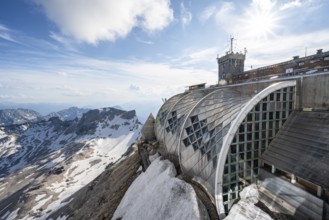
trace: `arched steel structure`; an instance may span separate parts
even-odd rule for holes
[[[242,188],[256,180],[260,163],[258,163],[261,155],[294,108],[295,81],[285,81],[270,84],[271,82],[230,86],[189,91],[175,96],[170,99],[160,108],[156,121],[155,130],[158,140],[163,142],[167,154],[176,159],[175,162],[179,163],[183,173],[193,177],[203,185],[212,196],[216,203],[217,209],[219,214],[227,213],[233,203],[238,197],[238,193]]]

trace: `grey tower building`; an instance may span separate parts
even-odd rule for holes
[[[233,76],[241,74],[244,72],[244,63],[246,54],[240,53],[234,53],[233,50],[233,42],[234,38],[231,38],[231,46],[230,51],[226,52],[226,55],[225,55],[221,57],[217,58],[218,68],[218,81],[222,80],[226,80],[229,83],[231,83]]]

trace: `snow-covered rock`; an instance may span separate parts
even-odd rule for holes
[[[176,175],[176,171],[174,165],[167,160],[161,160],[161,158],[156,158],[151,164],[146,171],[147,172],[141,174],[132,184],[121,201],[121,202],[114,214],[112,219],[114,220],[118,218],[127,219],[127,220],[134,219],[152,220],[157,219],[187,219],[191,220],[196,219],[200,219],[200,212],[198,206],[196,194],[191,185],[175,177]]]
[[[253,204],[249,202],[242,200],[241,200],[231,208],[229,215],[224,219],[227,220],[272,220],[272,219],[269,215],[259,208]]]
[[[259,192],[256,184],[251,184],[251,185],[247,187],[239,193],[241,201],[242,200],[244,200],[249,202],[253,204],[256,204],[259,200]]]
[[[240,201],[236,204],[234,204],[225,220],[272,220],[272,218],[266,213],[255,205],[258,202],[259,198],[259,193],[256,185],[255,184],[251,184],[251,185],[243,189],[240,193]]]

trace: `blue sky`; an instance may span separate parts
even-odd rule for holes
[[[246,71],[250,66],[257,67],[287,60],[296,55],[304,56],[306,47],[308,55],[314,53],[316,49],[329,50],[329,4],[327,0],[276,0],[205,1],[135,0],[14,0],[0,0],[0,102],[21,103],[47,103],[95,107],[118,105],[143,111],[154,111],[160,106],[162,98],[168,98],[178,92],[182,92],[187,85],[205,82],[213,85],[217,80],[217,69],[216,58],[217,54],[222,55],[229,49],[229,39],[232,34],[236,39],[234,49],[240,51],[247,47]]]

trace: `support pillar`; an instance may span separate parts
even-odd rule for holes
[[[275,166],[273,164],[272,167],[271,172],[274,174],[276,170]]]
[[[291,183],[294,184],[296,183],[296,178],[295,174],[292,174],[291,177]]]
[[[317,186],[317,196],[320,197],[322,196],[322,187],[321,186]]]

